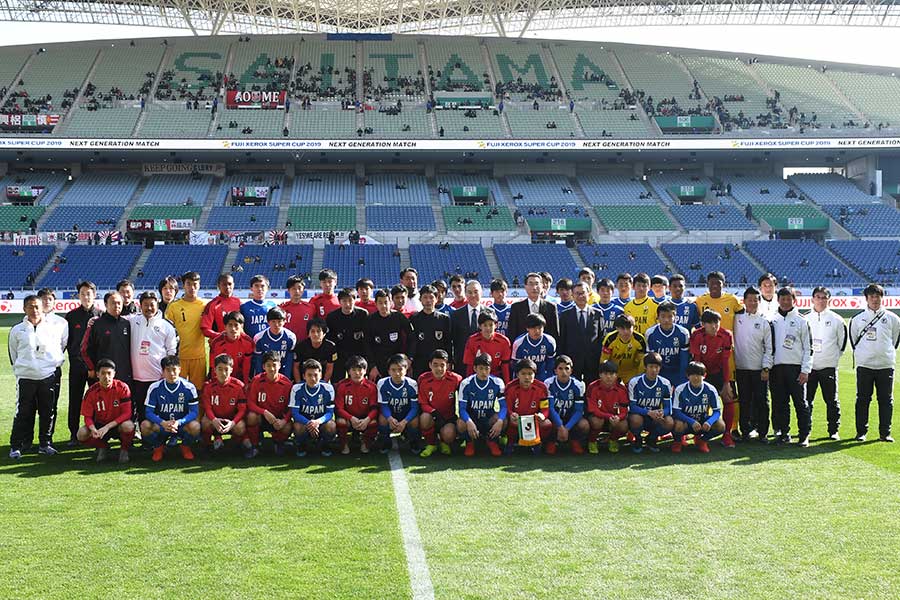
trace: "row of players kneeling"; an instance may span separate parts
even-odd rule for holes
[[[144,448],[152,448],[152,460],[163,460],[166,447],[178,447],[184,459],[194,460],[193,447],[199,443],[213,452],[224,449],[224,436],[231,436],[248,459],[258,456],[264,431],[272,435],[275,455],[283,456],[292,435],[296,454],[303,457],[313,447],[323,455],[349,454],[351,437],[358,436],[362,454],[375,448],[388,453],[394,436],[404,438],[412,452],[426,458],[437,451],[449,455],[462,444],[465,456],[474,456],[481,441],[493,456],[512,453],[517,445],[528,446],[533,454],[556,454],[560,443],[568,443],[572,454],[599,453],[599,440],[604,437],[610,452],[618,452],[621,438],[628,436],[633,452],[658,451],[657,440],[672,435],[672,452],[681,452],[684,435],[694,435],[698,451],[709,452],[707,441],[725,432],[721,401],[715,388],[704,380],[707,371],[702,363],[692,361],[686,369],[687,382],[675,387],[659,374],[663,359],[655,352],[644,356],[644,373],[631,379],[627,387],[618,381],[617,366],[612,360],[601,363],[599,379],[587,385],[572,376],[572,360],[563,354],[555,359],[555,375],[543,381],[535,380],[536,364],[528,358],[517,362],[510,383],[491,374],[491,356],[483,353],[473,360],[474,373],[465,378],[451,371],[448,353],[437,349],[430,358],[430,370],[414,380],[406,376],[409,359],[400,353],[388,361],[388,375],[375,384],[366,379],[367,361],[359,356],[348,359],[348,378],[334,385],[321,381],[322,365],[316,360],[306,360],[301,367],[303,383],[294,384],[281,373],[278,353],[263,354],[263,371],[246,386],[232,376],[233,360],[225,353],[214,358],[215,374],[199,397],[193,384],[181,377],[178,356],[166,356],[161,362],[164,378],[150,386],[139,424]],[[78,441],[96,448],[98,462],[107,458],[110,437],[121,438],[120,462],[127,462],[134,431],[129,386],[115,378],[115,365],[107,359],[98,362],[98,382],[87,391],[81,407],[85,425],[78,431]]]

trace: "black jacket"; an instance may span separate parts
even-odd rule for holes
[[[123,317],[114,318],[106,312],[90,321],[82,343],[81,350],[82,357],[88,369],[96,371],[97,361],[104,358],[110,359],[116,364],[116,378],[130,384],[132,383],[132,371],[130,351],[130,345],[131,331],[130,322]]]
[[[431,355],[435,350],[442,349],[451,354],[450,317],[443,313],[436,311],[430,315],[423,312],[418,312],[409,319],[412,329],[408,351],[413,361],[412,377],[416,378],[421,374],[429,369],[428,365]]]
[[[578,310],[577,305],[559,315],[560,325],[560,335],[557,346],[557,355],[565,354],[573,360],[573,375],[588,384],[598,377],[598,371],[603,333],[603,320],[599,310],[587,304],[585,308],[585,319],[586,327],[582,328],[578,322]]]
[[[101,311],[95,307],[87,310],[80,306],[66,313],[65,318],[68,324],[68,338],[67,351],[69,356],[70,366],[70,370],[87,370],[81,354],[81,345],[91,319],[101,315]]]
[[[469,305],[466,304],[455,310],[450,314],[450,327],[452,343],[452,357],[455,371],[462,376],[466,375],[463,363],[463,357],[466,344],[470,336],[478,331],[478,327],[472,329],[469,318]]]
[[[525,319],[530,312],[529,305],[529,300],[527,299],[512,304],[510,308],[510,313],[507,332],[507,336],[512,342],[519,336],[526,332],[525,323]],[[546,319],[546,325],[543,332],[558,340],[559,336],[559,329],[557,309],[555,305],[545,300],[539,300],[538,312]]]

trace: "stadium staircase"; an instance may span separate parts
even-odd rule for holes
[[[356,199],[356,230],[363,234],[367,232],[366,210],[365,193],[365,187],[362,181],[357,180],[355,185]]]
[[[291,206],[290,199],[292,196],[292,189],[296,181],[296,176],[292,179],[285,177],[283,181],[283,186],[281,194],[282,202],[280,201],[278,215],[276,223],[276,228],[279,229],[286,228],[286,223]]]
[[[709,100],[710,96],[705,92],[701,83],[691,70],[689,66],[682,56],[678,56],[678,62],[686,73],[690,77],[692,81],[697,82],[697,89],[698,87],[702,100],[698,101],[703,103],[703,100]],[[712,115],[720,131],[724,132],[724,127],[719,118],[718,113],[714,111]]]
[[[322,270],[324,262],[324,250],[319,251],[314,251],[313,256],[311,272],[311,279],[308,285],[311,291],[311,295],[313,289],[318,289],[318,273]],[[351,286],[355,285],[355,282],[346,281],[342,283],[339,279],[339,283],[342,287],[347,285]]]
[[[66,245],[58,246],[54,253],[36,276],[34,280],[36,282],[42,281],[45,276],[50,272],[54,265],[54,257],[62,254],[67,244]],[[36,288],[34,283],[32,289],[36,289]]]
[[[577,178],[569,178],[569,184],[575,195],[581,202],[586,214],[590,216],[593,226],[594,232],[598,235],[608,234],[609,232],[599,219],[596,212],[586,194],[582,188]]]
[[[224,85],[216,90],[216,98],[219,98],[219,109],[212,115],[207,132],[207,136],[215,136],[217,129],[219,120],[225,109],[225,90]],[[229,44],[225,67],[223,73],[227,74],[232,71],[234,63],[234,53],[235,55],[234,43]],[[237,76],[240,77],[239,73]]]
[[[5,96],[0,97],[0,106],[5,106],[8,97],[15,91],[17,84],[23,77],[36,55],[35,53],[31,53],[16,74],[14,79],[12,79]]]
[[[290,74],[289,82],[294,82],[300,62],[300,44],[298,43],[292,45],[292,53],[293,63]],[[284,112],[284,117],[283,128],[287,128],[290,132],[291,124],[290,113],[286,110]],[[291,101],[291,95],[289,91],[288,96],[288,100]]]
[[[748,253],[742,244],[739,251],[748,259],[750,263],[762,273],[768,272],[768,269],[760,262],[749,252]]]
[[[489,267],[493,277],[502,277],[502,271],[498,260],[494,251],[493,245],[484,248],[485,256]],[[485,292],[485,296],[489,295],[489,289],[487,294]]]
[[[84,98],[87,84],[91,82],[96,71],[97,67],[101,60],[103,55],[103,51],[101,48],[97,53],[89,69],[85,78],[82,82],[79,88],[79,92],[73,101],[71,106],[65,114],[67,120],[69,120],[74,112],[78,110],[80,105]]]
[[[148,260],[151,253],[152,253],[152,249],[146,249],[145,247],[142,251],[132,270],[128,275],[128,278],[134,281],[138,280],[137,273],[142,270]],[[149,282],[144,285],[149,285],[154,288],[157,282]]]
[[[676,219],[669,206],[658,197],[657,193],[651,185],[647,181],[642,181],[643,185],[657,202],[657,204],[677,229],[678,234],[687,234],[688,230]]]
[[[399,260],[401,268],[405,268],[407,266],[412,266],[408,244],[406,247],[400,247],[398,244],[398,248],[400,255]],[[424,285],[424,283],[420,282],[420,285]],[[399,272],[398,274],[398,280],[399,278]]]
[[[831,247],[826,242],[820,245],[825,251],[829,255],[837,261],[841,265],[853,273],[860,277],[862,281],[869,281],[871,280],[870,276],[865,273],[833,251]]]
[[[51,203],[47,205],[45,211],[37,221],[37,231],[39,232],[44,231],[44,225],[56,207],[60,206],[60,200],[64,197],[65,193],[69,190],[73,182],[66,182],[53,199]]]
[[[159,64],[157,68],[153,83],[145,99],[145,107],[142,111],[138,119],[132,132],[132,137],[137,137],[137,133],[143,125],[151,103],[154,101],[163,70],[165,65],[169,63],[170,54],[175,50],[171,46],[167,46],[163,53]]]
[[[195,226],[196,230],[203,230],[208,220],[210,214],[215,204],[222,182],[221,180],[215,179],[212,184],[203,205],[201,213]]]
[[[650,117],[645,111],[642,105],[638,102],[637,107],[637,112],[641,121],[647,125],[649,131],[652,131],[652,137],[663,136],[662,130],[658,125],[655,120]],[[618,69],[619,81],[624,82],[626,87],[633,92],[636,89],[630,81],[620,60],[616,53],[611,48],[609,53]]]
[[[552,52],[548,46],[541,44],[541,57],[543,62],[549,66],[550,74],[554,77],[561,87],[568,100],[569,94],[568,86],[566,84],[566,79],[563,78]],[[576,112],[571,114],[573,124],[574,122],[576,136],[582,138],[586,138],[587,136],[580,120]]]
[[[425,94],[426,98],[430,98],[433,92],[427,66],[428,62],[426,55],[426,46],[421,40],[417,42],[417,51],[419,69],[422,73],[425,84]],[[432,133],[432,138],[437,138],[439,128],[437,122],[436,116],[433,111],[427,115],[427,120]]]
[[[365,67],[363,56],[363,43],[357,40],[354,44],[354,53],[356,60],[356,72],[357,76],[356,83],[356,97],[361,103],[365,102],[364,78],[363,75]],[[358,127],[364,127],[364,115],[359,113],[357,121]]]
[[[501,100],[493,96],[496,89],[497,76],[494,72],[489,49],[483,42],[479,44],[486,71],[488,75],[491,87],[490,92],[496,103]],[[504,134],[508,138],[514,138],[505,111],[499,115]]]
[[[445,224],[441,207],[440,197],[437,191],[437,183],[433,179],[428,181],[430,202],[434,216],[436,226],[435,231],[438,235],[438,237],[443,237],[447,235],[447,229]]]
[[[143,194],[149,182],[149,178],[142,177],[139,182],[133,194],[126,205],[122,215],[116,227],[116,229],[122,232],[126,232],[127,219],[137,205],[139,200]]]
[[[656,254],[665,265],[669,267],[671,273],[678,273],[679,269],[663,252],[659,244],[652,244],[651,247]]]
[[[829,86],[840,99],[848,106],[852,109],[861,122],[866,122],[870,120],[868,116],[864,114],[840,88],[831,77],[826,76],[822,78],[827,82]]]
[[[226,273],[231,272],[231,266],[237,262],[237,258],[240,248],[237,246],[231,245],[227,254],[221,271]]]

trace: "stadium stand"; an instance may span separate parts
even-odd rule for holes
[[[25,47],[18,46],[8,46],[0,49],[0,88],[4,88],[8,89],[15,83],[14,78],[17,75],[29,56],[33,55],[33,50]]]
[[[442,110],[434,110],[438,128],[438,137],[450,139],[501,139],[506,137],[501,118],[498,113],[487,110],[473,110],[466,115],[466,111],[460,110]],[[443,135],[439,134],[443,128]]]
[[[364,91],[367,98],[379,101],[383,99],[400,99],[404,102],[424,101],[426,94],[425,81],[421,70],[418,44],[415,39],[396,37],[390,41],[368,41],[363,44]]]
[[[46,51],[35,54],[26,70],[15,84],[4,105],[2,112],[11,113],[16,112],[64,115],[77,96],[91,67],[98,55],[98,48],[68,44],[55,46],[49,46]]]
[[[744,243],[745,249],[769,271],[776,275],[780,282],[796,285],[807,285],[846,286],[863,284],[863,280],[850,269],[841,263],[825,250],[825,248],[812,241],[784,240],[775,241],[749,241]]]
[[[611,205],[615,206],[634,205],[656,205],[657,201],[650,196],[647,189],[638,179],[631,175],[615,174],[588,174],[577,177],[578,182],[591,204],[595,206]]]
[[[115,229],[125,209],[121,206],[60,206],[51,212],[41,228],[42,231],[53,232],[66,232],[73,231],[76,226],[78,231],[106,231]]]
[[[157,245],[150,253],[145,263],[141,268],[134,280],[136,287],[140,288],[155,289],[159,281],[163,278],[170,275],[180,278],[181,274],[189,270],[199,272],[201,280],[201,286],[205,288],[214,288],[216,284],[216,279],[222,270],[225,259],[228,252],[228,245]]]
[[[315,205],[311,206],[293,206],[289,209],[285,229],[297,231],[347,231],[356,228],[356,208],[352,206],[330,206]]]
[[[207,136],[212,116],[206,112],[186,110],[183,104],[169,103],[148,103],[145,108],[145,114],[143,122],[137,132],[137,137],[154,138],[202,138]]]
[[[285,36],[258,36],[242,41],[232,43],[233,61],[225,87],[229,90],[252,91],[279,91],[288,89],[294,60],[292,38]]]
[[[521,40],[511,41],[494,38],[485,38],[485,45],[487,46],[496,80],[495,96],[508,98],[517,101],[530,101],[534,99],[550,101],[559,101],[562,97],[562,91],[551,71],[544,61],[540,44]]]
[[[392,286],[399,281],[400,261],[399,251],[395,244],[372,245],[364,244],[346,244],[342,245],[326,245],[323,260],[323,268],[333,269],[339,275],[338,286],[348,285],[353,286],[358,279],[365,277],[371,278],[378,287]]]
[[[289,135],[293,138],[303,138],[318,139],[327,138],[332,139],[351,138],[357,134],[362,135],[362,129],[358,127],[357,114],[351,110],[343,110],[336,105],[332,107],[313,110],[291,110],[290,115]]]
[[[474,174],[446,173],[439,173],[435,176],[438,187],[440,201],[443,206],[448,206],[454,204],[451,195],[452,188],[457,187],[473,186],[478,187],[488,187],[492,196],[491,200],[493,204],[501,204],[505,203],[498,181],[490,175]]]
[[[386,106],[370,110],[364,112],[365,131],[371,130],[371,133],[365,133],[363,138],[395,138],[426,139],[435,137],[428,115],[422,107],[404,107],[401,112],[394,114],[387,111],[394,105],[384,105]]]
[[[900,94],[900,82],[896,77],[862,72],[852,72],[829,69],[825,74],[869,119],[872,127],[879,130],[883,127],[897,126],[900,122],[900,111],[895,100]]]
[[[508,175],[507,180],[509,188],[513,195],[513,199],[516,205],[521,207],[530,206],[557,206],[580,205],[580,201],[572,190],[571,184],[565,176],[561,175]]]
[[[574,113],[576,117],[581,124],[586,137],[591,138],[611,137],[626,138],[643,138],[652,135],[645,122],[640,119],[636,109],[611,110],[595,106],[588,108],[576,107]]]
[[[704,230],[718,231],[723,230],[752,230],[756,228],[735,206],[724,205],[674,205],[670,207],[671,213],[679,223],[689,231]]]
[[[329,205],[333,206],[344,205],[356,205],[356,192],[355,175],[351,173],[300,173],[294,179],[291,196],[291,206]]]
[[[659,205],[652,206],[596,206],[595,210],[599,219],[608,230],[613,231],[665,231],[677,229]]]
[[[615,48],[615,53],[636,93],[640,91],[645,94],[640,100],[647,114],[653,116],[660,115],[675,116],[692,114],[710,114],[706,107],[706,99],[693,99],[689,97],[693,92],[693,81],[678,57],[673,54],[626,48]]]
[[[817,209],[814,205],[798,203],[796,204],[761,204],[757,206],[751,206],[753,218],[759,221],[765,221],[772,225],[772,220],[779,219],[804,218],[802,219],[828,218],[824,214]]]
[[[872,281],[879,282],[885,285],[895,285],[900,284],[900,241],[896,240],[865,241],[859,240],[836,240],[827,242],[828,248],[848,264],[863,274]]]
[[[55,246],[47,245],[40,246],[18,246],[6,251],[4,258],[0,263],[0,289],[18,289],[26,287],[33,288],[35,284],[34,280],[57,250]]]
[[[790,177],[790,181],[803,191],[815,204],[824,205],[870,204],[881,202],[877,197],[867,194],[861,190],[850,180],[838,174],[832,173],[828,174],[797,174]]]
[[[249,288],[251,278],[259,273],[269,278],[273,290],[284,289],[287,278],[298,273],[309,279],[312,268],[314,247],[310,244],[303,245],[246,245],[239,249],[234,265],[225,265],[225,272],[230,271],[234,278],[236,289],[244,289]],[[255,261],[258,256],[259,262]]]
[[[900,212],[895,208],[881,204],[861,205],[829,205],[824,207],[825,212],[833,219],[838,222],[854,236],[862,238],[885,238],[889,237],[896,238],[900,232]]]
[[[512,215],[506,206],[493,207],[443,206],[442,211],[445,226],[448,231],[516,231],[516,225]]]
[[[141,205],[135,207],[128,216],[129,219],[194,219],[195,225],[199,223],[202,208],[198,206],[165,206]]]
[[[529,272],[542,271],[548,271],[556,278],[577,276],[578,267],[568,249],[564,245],[548,244],[541,245],[523,244],[495,244],[494,250],[503,275],[506,280],[511,286],[516,287],[516,281],[520,285],[524,285],[525,277]]]
[[[140,182],[139,177],[129,174],[93,172],[95,173],[86,173],[77,178],[66,192],[59,204],[63,206],[126,206],[134,194]]]
[[[228,38],[211,37],[183,37],[175,38],[167,44],[170,49],[169,59],[163,68],[156,92],[156,99],[163,101],[181,101],[182,107],[187,99],[202,101],[211,100],[223,82],[226,59],[228,54]]]
[[[256,138],[275,139],[283,137],[284,121],[284,111],[278,110],[228,109],[223,109],[220,114],[214,137],[221,138]]]
[[[374,231],[433,231],[435,227],[434,213],[431,206],[410,206],[376,205],[366,207],[366,221],[368,229]]]
[[[549,48],[559,68],[561,77],[571,98],[577,101],[586,100],[605,100],[611,107],[619,98],[621,85],[619,81],[619,70],[610,52],[596,44],[585,44],[562,42],[554,42]]]
[[[58,126],[57,131],[65,135],[75,137],[110,138],[129,138],[133,132],[141,113],[140,107],[109,107],[98,110],[91,110],[81,107],[70,114],[62,125]]]
[[[299,45],[299,59],[293,84],[293,96],[298,99],[306,98],[312,101],[347,101],[352,104],[356,97],[356,73],[357,65],[355,51],[355,43],[351,41],[327,41],[311,38],[304,38]]]
[[[216,200],[216,206],[224,206],[228,200],[233,187],[270,187],[268,202],[268,206],[279,206],[281,195],[284,183],[284,176],[279,173],[261,173],[251,174],[243,173],[226,176],[222,181]]]
[[[683,186],[701,186],[705,187],[708,193],[712,183],[706,177],[694,172],[685,171],[683,172],[660,172],[649,174],[648,181],[656,195],[664,204],[671,205],[679,203],[678,199],[672,193],[672,188],[679,188]]]
[[[85,280],[93,281],[100,289],[114,289],[117,282],[129,276],[141,253],[142,247],[135,245],[96,246],[69,245],[62,253],[58,270],[50,269],[39,282],[39,287],[49,287],[55,289],[74,289],[78,282]]]
[[[367,206],[380,204],[391,205],[423,206],[431,203],[426,178],[420,175],[405,173],[391,173],[389,174],[374,174],[367,177],[365,184],[365,202]]]
[[[790,123],[806,127],[826,129],[833,133],[830,127],[856,129],[861,127],[860,116],[845,102],[819,70],[808,66],[800,66],[762,62],[755,62],[753,67],[772,89],[778,91],[781,96],[781,103],[788,111],[796,107],[798,114],[792,119],[788,118]]]
[[[277,228],[278,212],[278,206],[259,206],[253,207],[231,206],[217,206],[211,209],[205,228],[210,231],[262,231],[271,230]]]
[[[410,258],[412,266],[416,268],[419,274],[419,282],[423,285],[440,278],[446,281],[454,274],[477,273],[477,277],[473,277],[486,285],[490,283],[492,276],[483,247],[477,244],[451,244],[447,245],[433,244],[411,244],[409,248]]]
[[[142,205],[167,206],[175,206],[187,204],[200,207],[204,204],[214,181],[213,177],[208,175],[197,176],[173,175],[154,175],[147,180],[146,185],[137,202]]]
[[[618,274],[626,272],[634,275],[639,272],[645,272],[652,276],[658,274],[667,274],[668,270],[665,264],[659,257],[650,245],[645,243],[627,244],[590,244],[584,243],[577,246],[579,255],[582,259],[584,265],[592,268],[595,272],[597,279],[605,277],[615,281]]]
[[[46,209],[42,206],[22,206],[0,205],[0,232],[28,232],[32,220],[39,221]]]
[[[433,91],[479,91],[490,88],[488,70],[481,55],[481,45],[464,40],[449,38],[427,36],[423,38],[430,85]]]
[[[65,185],[67,178],[66,173],[52,173],[35,171],[31,172],[12,173],[0,180],[0,186],[18,186],[35,187],[39,186],[45,188],[39,199],[39,204],[43,206],[50,205]]]
[[[545,104],[545,109],[537,110],[526,106],[507,108],[505,112],[513,137],[524,139],[565,139],[578,137],[576,126],[567,108],[557,110],[555,106]]]
[[[732,285],[755,285],[761,272],[741,251],[739,247],[721,244],[689,243],[661,244],[661,250],[677,268],[678,272],[684,275],[688,286],[702,286],[706,284],[706,275],[712,271],[719,271],[725,274],[727,281]]]
[[[742,205],[750,204],[755,208],[761,204],[789,204],[797,200],[792,199],[791,192],[796,198],[796,193],[782,178],[772,175],[765,175],[723,172],[717,176],[722,182],[722,189],[731,186],[731,196]]]

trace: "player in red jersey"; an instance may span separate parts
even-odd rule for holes
[[[690,339],[691,360],[703,363],[707,370],[706,381],[716,389],[723,404],[723,417],[726,427],[726,431],[722,439],[722,445],[732,449],[735,445],[732,433],[735,417],[735,397],[732,386],[730,362],[733,350],[733,333],[721,326],[721,316],[718,312],[708,309],[701,314],[701,327],[692,333]]]
[[[307,301],[303,299],[305,284],[303,277],[295,275],[288,278],[286,287],[291,299],[279,305],[286,315],[285,327],[295,335],[299,343],[308,337],[308,323],[316,317],[316,309]]]
[[[505,383],[510,380],[509,362],[511,357],[511,343],[507,337],[495,332],[498,320],[495,312],[488,308],[483,308],[477,319],[480,332],[470,336],[466,343],[463,359],[467,375],[472,375],[474,371],[473,362],[475,357],[481,354],[486,354],[491,357],[491,375],[501,377]]]
[[[548,438],[552,430],[552,423],[549,417],[549,393],[545,384],[541,381],[535,379],[537,368],[536,363],[530,359],[522,359],[516,363],[517,377],[506,386],[505,398],[509,420],[507,431],[508,442],[506,448],[506,454],[511,454],[518,439],[519,416],[536,415],[539,429],[542,439]],[[532,446],[532,453],[537,454],[541,453],[541,445]]]
[[[106,460],[109,446],[108,438],[116,434],[120,438],[121,446],[119,457],[119,463],[129,463],[129,451],[134,435],[134,425],[132,421],[131,392],[127,384],[115,378],[115,363],[108,359],[100,359],[96,364],[98,381],[89,388],[83,399],[80,412],[84,419],[84,426],[80,427],[76,434],[78,441],[97,450],[96,457],[97,463]]]
[[[316,312],[317,316],[323,319],[331,312],[340,308],[339,300],[337,296],[334,292],[337,281],[337,275],[332,269],[323,269],[319,274],[319,280],[321,293],[316,295],[310,300],[310,304]]]
[[[232,376],[234,361],[228,354],[220,354],[214,358],[214,377],[205,385],[201,394],[201,407],[202,411],[201,424],[204,439],[208,443],[210,436],[214,438],[212,446],[214,451],[221,450],[224,444],[221,436],[231,434],[232,438],[241,440],[247,458],[252,458],[256,451],[246,437],[246,424],[244,420],[247,409],[244,386],[242,382]]]
[[[439,433],[441,454],[451,455],[451,446],[457,439],[457,393],[462,377],[449,369],[450,360],[448,352],[440,348],[432,353],[429,363],[430,371],[418,376],[418,397],[420,405],[420,424],[426,444],[419,456],[426,458],[430,456],[437,450],[435,428]]]
[[[376,385],[366,378],[368,366],[367,361],[362,356],[350,356],[347,361],[348,378],[341,381],[335,386],[335,399],[336,423],[342,454],[350,454],[349,441],[351,432],[357,432],[361,435],[360,449],[363,454],[368,453],[374,441],[377,432],[378,396]]]
[[[292,432],[291,417],[289,402],[293,385],[290,379],[279,373],[281,363],[277,353],[268,350],[262,357],[264,371],[251,380],[247,394],[248,411],[246,416],[247,432],[251,444],[255,449],[260,445],[261,431],[270,431],[274,442],[276,456],[283,456],[285,451],[284,444]]]
[[[371,279],[363,278],[356,282],[356,287],[358,298],[355,307],[364,309],[370,314],[377,312],[377,306],[375,302],[372,298],[372,293],[374,289],[374,283]]]
[[[233,295],[234,287],[234,280],[232,274],[223,273],[218,276],[217,286],[219,290],[219,294],[205,305],[201,314],[200,327],[203,334],[211,342],[225,331],[225,316],[234,311],[240,311],[241,300]]]
[[[210,367],[211,373],[215,368],[213,362],[216,356],[223,354],[229,355],[233,360],[233,373],[235,377],[243,382],[248,383],[250,378],[250,366],[255,347],[253,340],[243,331],[244,317],[240,311],[232,311],[224,317],[225,331],[210,341],[210,356],[211,362]]]
[[[599,452],[597,441],[601,432],[605,430],[609,432],[609,440],[608,445],[609,451],[615,453],[619,451],[619,444],[618,440],[628,432],[627,416],[629,405],[628,391],[625,386],[617,381],[618,375],[618,368],[615,362],[608,360],[602,363],[599,370],[600,378],[589,385],[586,394],[586,410],[590,427],[588,451],[593,455]]]
[[[468,302],[465,296],[465,280],[462,275],[456,274],[449,279],[450,290],[454,299],[450,303],[450,307],[455,310],[466,305]]]

